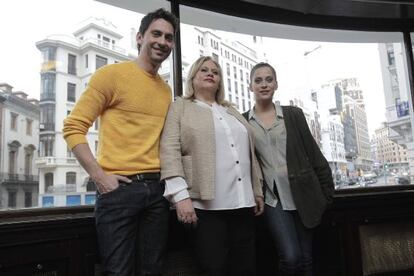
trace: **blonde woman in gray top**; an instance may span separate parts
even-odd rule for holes
[[[261,172],[254,154],[254,147],[250,126],[240,113],[224,100],[222,73],[220,66],[210,57],[201,57],[192,65],[187,81],[185,99],[177,99],[170,107],[161,140],[160,156],[161,162],[161,178],[166,181],[165,197],[176,207],[178,220],[185,224],[193,224],[192,237],[196,257],[203,275],[255,275],[254,230],[254,216],[263,213],[263,200]]]

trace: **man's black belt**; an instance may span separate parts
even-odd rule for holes
[[[142,173],[131,175],[125,176],[128,178],[132,180],[144,181],[145,180],[159,180],[160,178],[160,173],[156,172],[158,173]]]

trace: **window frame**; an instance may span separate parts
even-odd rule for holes
[[[277,19],[272,9],[264,10],[266,9],[260,9],[253,14],[248,8],[234,9],[234,6],[227,3],[218,4],[209,6],[204,3],[198,3],[195,1],[171,1],[171,9],[177,16],[179,13],[179,2],[182,2],[189,6],[210,11],[219,12],[224,15],[225,14],[247,18],[277,23],[282,22],[287,25],[294,25],[292,21],[296,20],[296,25],[301,25],[305,26],[307,24],[298,24],[297,22],[303,22],[303,20],[295,16],[289,18],[286,14],[283,14]],[[339,195],[350,194],[358,194],[366,192],[373,193],[378,192],[388,192],[410,190],[412,190],[402,186],[398,186],[394,187],[386,187],[370,188],[366,191],[362,187],[352,192],[352,188],[346,191],[339,190],[334,192]],[[409,45],[409,49],[412,49],[411,39],[409,39],[410,31],[414,31],[414,25],[410,30],[409,26],[403,29],[400,24],[399,26],[393,28],[389,27],[389,30],[403,32],[405,48]],[[408,74],[410,77],[411,94],[413,97],[413,84],[412,77],[413,59],[412,52],[407,51]],[[79,211],[83,210],[87,210],[86,212],[93,210],[93,206],[75,206],[77,207],[64,208],[60,210],[67,209],[73,210],[75,209]],[[58,210],[40,208],[40,212],[32,212],[37,213],[58,214],[62,211]],[[348,24],[356,28],[361,25],[358,19],[353,24],[347,20],[345,23],[336,23],[335,28],[341,27],[341,24]],[[324,24],[323,19],[319,19],[317,26],[321,27],[325,24],[332,24],[332,20]],[[180,59],[181,55],[179,42],[174,51]],[[368,24],[367,29],[375,29],[377,22]],[[180,71],[181,66],[176,67],[179,63],[174,62],[174,71]],[[182,91],[175,89],[177,95],[181,95]],[[251,69],[252,65],[250,63],[250,68],[246,69]],[[54,94],[56,92],[54,88],[53,90]],[[247,83],[250,81],[246,78]],[[250,5],[245,3],[242,5]],[[56,81],[54,80],[54,87]]]

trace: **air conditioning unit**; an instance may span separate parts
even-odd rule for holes
[[[43,124],[39,124],[39,128],[40,130],[44,130],[45,129],[45,125]]]

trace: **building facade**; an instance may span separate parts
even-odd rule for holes
[[[394,173],[398,175],[404,175],[408,174],[409,166],[406,148],[396,143],[389,139],[389,128],[388,124],[384,122],[381,127],[375,130],[375,136],[373,137],[373,141],[376,146],[375,156],[375,160],[379,165],[379,170],[383,171],[386,170],[390,172]]]
[[[392,140],[393,142],[406,148],[407,156],[407,160],[409,164],[411,178],[413,177],[414,169],[414,160],[413,123],[413,119],[410,115],[413,111],[409,103],[412,102],[409,87],[406,66],[404,62],[405,58],[405,52],[402,43],[384,43],[379,45],[379,52],[385,99],[386,111],[386,122],[389,129],[388,134],[388,139]]]
[[[249,89],[249,77],[251,68],[259,61],[265,61],[264,54],[260,51],[261,47],[261,38],[252,36],[250,41],[245,43],[230,39],[225,33],[212,31],[213,30],[186,25],[181,25],[181,32],[182,41],[187,43],[182,43],[183,77],[184,83],[191,65],[199,56],[211,56],[219,63],[223,71],[223,79],[225,95],[226,100],[234,103],[239,111],[243,112],[253,107],[254,103],[253,93]],[[170,78],[170,74],[163,74],[165,80]],[[168,72],[172,71],[166,67]],[[253,47],[258,50],[252,49]]]
[[[340,94],[335,93],[336,89],[334,85],[325,85],[317,92],[318,102],[318,113],[320,114],[321,134],[321,149],[330,166],[333,173],[338,176],[338,180],[342,180],[347,174],[347,164],[344,140],[344,127],[341,120],[341,112],[342,102],[337,99],[342,99]]]
[[[0,123],[1,121],[0,145],[0,209],[17,209],[33,207],[37,206],[38,188],[39,184],[38,177],[38,171],[35,165],[35,160],[38,156],[39,130],[39,110],[38,101],[34,99],[28,99],[26,93],[20,91],[14,92],[11,85],[4,83],[0,85]]]
[[[41,72],[40,110],[39,157],[36,161],[39,171],[39,206],[45,207],[50,206],[65,206],[85,204],[93,204],[95,199],[95,185],[89,181],[88,175],[78,163],[76,159],[68,148],[62,134],[63,121],[70,112],[86,87],[91,76],[97,69],[105,65],[119,62],[131,59],[126,50],[118,46],[122,37],[112,23],[102,19],[90,18],[81,23],[80,27],[71,35],[54,35],[37,42],[36,45],[43,57]],[[89,130],[87,140],[92,151],[96,155],[98,144],[99,118]]]
[[[322,87],[330,87],[334,90],[336,106],[341,117],[341,122],[344,128],[344,144],[346,153],[345,154],[347,160],[352,163],[356,170],[370,171],[372,168],[373,161],[371,157],[371,150],[369,138],[367,118],[363,94],[358,81],[356,78],[333,79]]]

